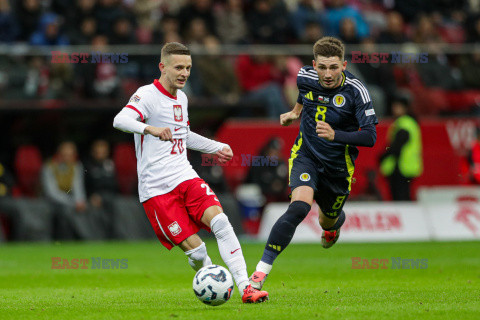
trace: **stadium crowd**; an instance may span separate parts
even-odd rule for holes
[[[176,1],[156,0],[24,0],[18,1],[0,0],[0,44],[26,43],[33,46],[54,45],[92,45],[92,51],[108,52],[108,45],[148,45],[176,41],[190,45],[203,45],[211,54],[196,56],[190,83],[186,90],[194,98],[207,98],[230,104],[260,101],[265,105],[265,115],[275,118],[296,100],[296,74],[302,65],[310,63],[310,57],[267,55],[219,57],[215,53],[220,44],[275,44],[280,45],[311,44],[324,35],[338,36],[348,45],[359,45],[365,53],[377,52],[375,44],[403,45],[402,50],[418,53],[412,44],[428,45],[428,63],[383,64],[379,67],[378,63],[350,63],[349,68],[370,86],[379,116],[390,115],[389,106],[397,88],[408,89],[414,97],[414,108],[418,114],[467,113],[476,105],[480,86],[480,53],[477,49],[468,54],[444,54],[443,49],[450,44],[474,44],[480,42],[480,10],[478,1],[468,0],[417,1],[373,0],[183,0]],[[83,98],[116,98],[130,95],[131,90],[158,77],[158,71],[148,66],[159,58],[129,55],[127,63],[51,64],[52,57],[50,53],[28,57],[1,55],[0,95],[4,98],[63,99],[68,97]]]

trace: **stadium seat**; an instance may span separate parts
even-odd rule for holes
[[[39,191],[39,176],[42,166],[42,158],[38,147],[31,145],[23,145],[17,149],[14,162],[14,167],[18,184],[18,189],[21,196],[34,197],[38,195]]]
[[[115,164],[117,177],[120,190],[121,193],[125,195],[130,195],[134,194],[137,187],[136,157],[134,145],[131,143],[119,143],[114,147],[113,154],[113,160]]]

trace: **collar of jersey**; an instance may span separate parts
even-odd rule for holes
[[[177,98],[177,97],[170,94],[162,85],[158,80],[159,79],[155,79],[153,84],[154,84],[161,93],[172,99],[176,100]]]

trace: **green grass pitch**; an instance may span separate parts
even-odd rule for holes
[[[178,248],[168,252],[157,242],[108,242],[99,243],[15,244],[0,245],[0,319],[249,319],[480,319],[480,242],[361,244],[348,244],[340,243],[327,250],[313,244],[292,244],[278,259],[265,285],[270,294],[270,302],[244,306],[236,289],[230,301],[220,307],[209,307],[198,301],[192,290],[193,271],[187,263],[185,255]],[[91,269],[92,261],[88,265],[89,269],[52,269],[52,257],[87,259],[98,257],[106,259],[128,259],[128,269]],[[367,259],[389,259],[388,269],[352,269],[352,256]],[[391,269],[391,257],[406,259],[428,259],[428,267],[424,269]],[[263,250],[263,243],[244,243],[243,248],[250,274],[253,270]],[[206,241],[213,263],[222,264],[215,241]]]

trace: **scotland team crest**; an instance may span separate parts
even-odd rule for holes
[[[174,117],[175,121],[179,122],[183,121],[183,117],[182,106],[180,105],[173,105],[173,107]]]
[[[337,107],[341,107],[345,105],[345,98],[342,94],[338,94],[334,96],[333,100],[333,104]]]

